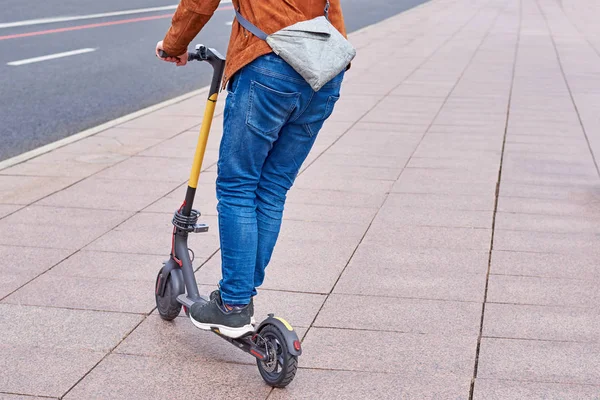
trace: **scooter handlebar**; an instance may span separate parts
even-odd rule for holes
[[[188,61],[196,60],[199,61],[206,61],[212,66],[214,71],[210,89],[209,92],[209,99],[215,94],[219,93],[220,84],[223,76],[225,65],[225,57],[221,55],[218,51],[212,48],[208,48],[203,45],[196,45],[196,52],[188,52]],[[159,50],[158,55],[162,58],[171,57],[163,50]]]
[[[165,58],[170,57],[172,57],[163,50],[159,50],[158,54],[159,54],[160,57],[164,59]],[[188,61],[192,61],[194,59],[195,55],[195,53],[190,53],[192,52],[188,53]]]

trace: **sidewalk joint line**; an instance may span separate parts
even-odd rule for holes
[[[489,283],[489,279],[491,271],[491,267],[495,234],[496,219],[498,207],[503,163],[505,154],[506,140],[508,130],[513,90],[515,81],[517,61],[519,53],[520,39],[522,30],[523,0],[519,0],[519,14],[518,12],[519,23],[517,32],[514,52],[510,87],[506,111],[506,116],[502,146],[496,186],[494,210],[493,214],[492,223],[489,253],[488,258],[488,265],[484,290],[479,331],[476,348],[473,374],[470,385],[469,400],[473,400],[475,386],[475,382],[477,378],[484,323],[486,304],[488,295]],[[508,2],[502,12],[498,14],[498,18],[505,11],[508,6]]]
[[[361,116],[359,120],[355,123],[333,143],[325,149],[321,155],[334,145],[351,129],[356,125],[370,112],[394,91],[413,75],[424,65],[428,62],[443,48],[449,43],[473,21],[478,15],[484,11],[485,7],[484,5],[474,12],[470,18],[447,38],[433,51],[401,82],[388,91],[375,105]],[[439,115],[470,64],[481,45],[487,37],[494,24],[492,24],[466,64],[461,73],[444,99],[428,126],[422,134],[420,139],[414,148],[404,165],[396,181],[399,180],[403,172],[421,143]],[[387,192],[385,196],[383,203],[378,211],[372,219],[364,233],[361,237],[345,266],[339,274],[335,282],[317,312],[306,332],[305,337],[314,325],[317,319],[342,276],[347,269],[358,249],[363,242],[373,223],[389,196],[391,192]],[[451,10],[450,6],[443,11]],[[499,12],[494,21],[496,21],[500,14]],[[485,3],[486,6],[492,1],[491,0]],[[309,166],[313,164],[318,158],[317,157]]]
[[[568,344],[572,343],[583,344],[593,344],[600,343],[600,341],[596,340],[576,340],[552,339],[532,338],[510,337],[494,336],[490,336],[484,335],[483,338],[489,339],[517,341],[527,341],[538,342],[559,343],[563,343]]]
[[[36,398],[51,399],[59,399],[58,397],[42,395],[28,394],[19,393],[13,392],[0,391],[0,394],[5,394],[19,396]]]
[[[515,379],[495,377],[483,377],[478,379],[489,380],[494,380],[510,382],[532,383],[534,384],[547,383],[551,384],[572,385],[587,386],[596,387],[600,387],[600,384],[596,383],[575,382],[568,380],[556,380],[534,379],[529,380],[525,379]]]
[[[597,160],[590,142],[588,134],[582,119],[569,82],[566,76],[561,56],[556,43],[553,32],[547,17],[546,13],[539,3],[539,0],[535,0],[535,3],[539,11],[545,22],[549,37],[552,43],[556,58],[565,84],[569,94],[570,99],[576,113],[578,121],[587,144],[588,149],[594,164],[599,178],[600,176],[600,169]],[[567,18],[570,24],[572,22]],[[595,47],[591,47],[595,50]]]

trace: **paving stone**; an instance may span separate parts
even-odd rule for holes
[[[392,247],[377,243],[362,243],[352,257],[349,268],[355,265],[365,268],[371,267],[376,268],[392,268],[399,272],[430,272],[440,275],[457,275],[486,274],[488,267],[488,250],[482,250],[446,249],[428,248],[420,249],[412,247]]]
[[[297,179],[295,183],[295,187],[303,189],[322,190],[329,190],[364,193],[375,194],[379,195],[388,193],[392,187],[393,181],[377,180],[351,180],[339,178],[337,179],[328,179],[323,177],[315,178],[309,178],[301,174]]]
[[[532,173],[538,173],[539,175],[548,174],[561,174],[575,177],[580,175],[585,176],[591,179],[598,179],[598,174],[596,170],[592,159],[582,159],[567,153],[565,154],[557,155],[513,153],[515,154],[506,154],[503,160],[503,171],[518,171]],[[538,136],[543,139],[548,141],[548,136]],[[530,139],[533,136],[525,136]]]
[[[0,204],[0,219],[18,210],[24,206],[21,205],[20,205]]]
[[[3,339],[3,344],[7,346],[20,347],[34,346],[57,350],[62,349],[108,352],[120,342],[142,319],[140,315],[92,311],[74,310],[6,304],[0,304],[0,335]]]
[[[559,200],[566,200],[565,203],[573,203],[579,205],[591,205],[600,201],[600,190],[592,186],[572,185],[565,186],[539,185],[533,185],[501,182],[500,189],[500,198],[510,198],[517,197],[538,199]],[[517,202],[516,198],[513,202]],[[551,206],[549,209],[552,210]]]
[[[30,279],[50,268],[70,255],[72,251],[61,249],[53,249],[26,247],[20,247],[4,246],[0,245],[0,260],[3,260],[0,264],[0,274],[16,274],[21,275]]]
[[[370,208],[362,207],[347,207],[339,205],[295,204],[293,205],[288,204],[284,212],[283,218],[286,220],[307,221],[317,221],[343,223],[360,225],[366,228],[373,219],[378,210],[375,206]]]
[[[52,276],[62,276],[88,278],[130,280],[148,281],[155,282],[156,276],[164,262],[168,260],[168,255],[164,256],[160,256],[140,254],[126,254],[118,253],[81,250],[62,262],[55,266],[48,274]]]
[[[389,94],[392,96],[397,96],[436,97],[446,98],[452,89],[452,85],[446,84],[423,82],[417,82],[405,81]]]
[[[96,137],[104,137],[116,139],[121,143],[136,143],[145,147],[148,148],[158,144],[161,142],[178,134],[183,131],[159,130],[144,128],[134,129],[117,126],[112,128],[111,128],[94,135]]]
[[[475,159],[479,160],[483,158],[490,161],[499,163],[501,156],[500,150],[480,150],[476,151],[462,148],[421,148],[420,147],[415,150],[413,157],[424,158],[440,157],[443,158],[470,159]]]
[[[67,395],[64,399],[78,399],[95,397],[115,399],[131,399],[135,398],[154,399],[176,398],[181,399],[196,399],[253,398],[266,398],[271,388],[264,384],[255,366],[251,366],[228,363],[216,363],[196,362],[183,359],[171,360],[164,358],[143,357],[119,354],[113,354],[106,358]],[[233,378],[237,385],[231,384]]]
[[[386,196],[385,194],[352,192],[329,190],[316,190],[293,187],[288,193],[286,203],[286,210],[294,209],[296,204],[309,205],[315,204],[320,205],[335,206],[342,204],[347,207],[379,208],[382,204]]]
[[[449,125],[435,124],[435,123],[426,131],[429,133],[439,133],[450,134],[461,133],[459,134],[467,133],[471,133],[480,134],[492,137],[504,137],[504,127],[489,127],[491,126],[483,127],[479,126],[457,125]]]
[[[320,327],[355,329],[367,329],[374,330],[437,334],[443,332],[448,335],[478,336],[481,316],[481,305],[477,303],[430,300],[398,299],[392,300],[386,297],[333,294],[326,301],[313,326]]]
[[[412,135],[412,138],[407,138],[391,137],[387,143],[367,143],[361,142],[351,143],[339,142],[326,150],[325,154],[332,155],[337,155],[351,157],[373,157],[377,156],[386,157],[395,157],[398,159],[408,159],[417,145],[421,135]]]
[[[334,293],[355,294],[370,296],[374,293],[394,297],[451,300],[481,302],[483,298],[488,254],[484,251],[459,251],[443,249],[417,249],[413,247],[393,247],[372,243],[362,243],[335,287]]]
[[[476,211],[493,211],[495,202],[493,195],[487,196],[451,195],[434,194],[424,193],[390,193],[386,200],[386,205],[396,209],[405,207],[409,209],[418,208],[433,210],[453,210]]]
[[[264,290],[259,290],[259,294],[255,298],[255,316],[257,321],[265,320],[270,312],[287,320],[294,328],[299,327],[309,327],[315,319],[325,300],[326,296],[320,294],[288,292],[284,291]]]
[[[20,246],[24,244],[35,247],[70,249],[76,250],[86,245],[123,221],[129,216],[131,212],[100,210],[87,210],[75,208],[68,208],[29,206],[5,218],[0,221],[0,244]]]
[[[360,121],[353,125],[351,129],[347,132],[354,131],[359,132],[382,131],[388,134],[394,133],[397,135],[399,134],[418,137],[422,137],[427,130],[427,126],[421,128],[414,125],[397,124],[383,120],[380,121],[370,121],[368,122]]]
[[[57,399],[59,398],[51,397],[46,397],[48,396],[41,397],[25,395],[16,395],[12,394],[0,393],[0,400],[38,400],[53,399]]]
[[[342,135],[350,129],[354,124],[353,122],[349,122],[335,121],[329,119],[325,121],[325,122],[317,138],[316,144],[320,142],[321,138],[329,136],[338,137]]]
[[[325,164],[329,165],[344,166],[366,167],[373,168],[386,168],[393,169],[398,171],[404,167],[409,159],[409,155],[403,156],[390,155],[386,156],[376,155],[352,155],[331,153],[326,151],[320,155],[319,160]]]
[[[56,153],[75,154],[79,155],[84,154],[96,154],[111,153],[125,155],[134,155],[148,148],[161,142],[162,139],[144,137],[143,134],[137,135],[130,135],[131,131],[117,128],[112,128],[107,131],[104,131],[97,135],[88,137],[55,150]]]
[[[595,342],[600,341],[600,313],[593,309],[572,308],[489,303],[486,305],[483,335],[493,337],[530,339],[568,341]]]
[[[475,133],[454,133],[450,135],[443,133],[432,133],[428,132],[419,145],[418,149],[420,153],[433,153],[438,152],[442,154],[447,151],[463,151],[468,150],[479,153],[496,152],[500,151],[502,147],[502,138],[492,138]]]
[[[2,175],[37,176],[70,178],[71,184],[80,178],[87,177],[118,163],[126,159],[125,155],[107,152],[98,154],[75,154],[55,152],[50,152],[3,170],[0,173]],[[44,182],[49,180],[45,178]]]
[[[491,275],[489,279],[488,302],[557,306],[587,307],[592,308],[600,306],[600,294],[597,290],[598,283],[593,281],[585,281],[570,279],[554,279],[535,277]]]
[[[7,296],[20,287],[28,282],[31,278],[27,277],[27,276],[10,273],[4,273],[3,276],[3,284],[0,288],[0,299]]]
[[[191,162],[186,159],[159,157],[147,157],[135,156],[96,175],[99,178],[121,180],[160,181],[174,182],[178,184],[182,184],[187,179]]]
[[[182,158],[192,162],[198,140],[199,133],[197,129],[192,131],[187,131],[147,149],[140,153],[140,156],[157,157]],[[219,150],[219,145],[222,134],[222,129],[212,129],[207,144],[203,166],[209,165],[207,155],[214,153]],[[215,157],[209,157],[212,159]]]
[[[368,270],[364,272],[358,272],[358,267],[345,271],[335,288],[335,292],[348,294],[357,293],[368,295],[374,292],[384,291],[387,297],[400,298],[434,299],[478,302],[482,301],[485,282],[485,274],[462,276],[454,276],[438,275],[431,273],[423,273],[413,272],[399,273],[394,269],[382,269]],[[371,277],[373,273],[381,274],[377,277]],[[352,281],[362,279],[361,283]]]
[[[202,116],[200,115],[191,116],[171,115],[161,115],[149,114],[121,124],[117,128],[124,129],[147,130],[158,130],[170,132],[176,134],[200,125]]]
[[[592,216],[600,216],[600,200],[583,203],[570,201],[556,200],[507,197],[500,197],[498,204],[498,211],[505,212],[553,215],[572,216],[581,216],[585,217]]]
[[[195,117],[203,113],[204,108],[206,100],[206,94],[203,93],[202,95],[197,95],[190,98],[169,106],[165,107],[154,113],[154,115],[175,116],[186,116]],[[217,104],[224,102],[224,96],[220,96]]]
[[[345,94],[339,98],[341,99],[335,104],[334,114],[336,115],[340,114],[339,120],[343,119],[345,115],[349,117],[351,121],[354,121],[356,117],[364,114],[370,110],[382,97],[381,95],[358,95]]]
[[[146,181],[132,180],[114,180],[91,177],[68,188],[43,199],[37,204],[44,205],[66,207],[73,207],[114,210],[125,210],[138,211],[160,198],[175,188],[176,184],[168,182],[154,182],[149,185]]]
[[[482,159],[470,158],[465,159],[457,158],[427,157],[412,157],[406,167],[413,168],[438,168],[443,169],[474,170],[484,170],[490,172],[496,172],[497,176],[499,169],[499,164],[498,160],[481,158]]]
[[[38,275],[42,273],[69,255],[71,251],[67,250],[19,247],[0,246],[0,257],[3,261],[0,265],[0,272],[3,277],[3,284],[0,288],[0,299],[8,295]]]
[[[330,164],[319,159],[308,169],[302,174],[308,179],[320,177],[343,178],[349,179],[382,180],[396,180],[401,172],[402,168],[390,168],[378,167],[341,165]]]
[[[136,215],[87,246],[85,250],[92,250],[114,252],[144,254],[168,256],[170,252],[173,227],[172,222],[172,214],[150,213],[143,212]],[[211,228],[206,233],[190,235],[188,241],[189,245],[198,257],[210,256],[219,248],[218,233],[218,225],[215,217],[203,216],[200,222],[208,224]]]
[[[525,251],[545,253],[573,254],[600,254],[600,249],[598,245],[600,241],[597,234],[571,233],[537,232],[506,230],[496,229],[494,239],[494,248],[498,250],[521,251]]]
[[[473,367],[477,337],[424,335],[418,334],[340,329],[310,328],[303,343],[302,366],[310,368],[357,371],[400,373],[409,375],[416,374],[423,376],[449,375],[466,376]],[[369,349],[369,357],[364,357],[365,349]]]
[[[475,182],[484,181],[497,181],[498,173],[497,169],[480,166],[476,168],[472,167],[463,168],[459,167],[441,168],[433,167],[414,167],[409,166],[403,171],[408,171],[415,172],[413,171],[429,173],[435,175],[435,179],[446,179],[452,181],[466,180]]]
[[[596,343],[582,343],[528,340],[483,338],[479,357],[478,378],[516,380],[578,384],[599,384],[599,377],[597,372],[600,367],[600,345]]]
[[[4,392],[57,397],[61,396],[92,368],[96,364],[104,357],[104,353],[84,350],[61,349],[57,350],[43,347],[36,347],[31,345],[14,347],[0,344],[0,350],[4,356],[0,358],[0,367],[4,373],[0,375],[0,390]]]
[[[597,181],[597,177],[587,174],[583,174],[569,173],[571,174],[561,173],[534,172],[523,169],[511,168],[504,170],[503,167],[502,180],[508,183],[520,182],[540,185],[544,184],[545,185],[594,185]]]
[[[420,208],[398,208],[386,202],[377,215],[375,222],[379,224],[384,224],[388,227],[399,229],[409,226],[425,226],[471,228],[492,228],[493,211],[482,211],[444,210],[436,210]]]
[[[371,398],[396,400],[425,399],[441,399],[456,400],[463,399],[468,395],[470,384],[470,378],[466,377],[462,378],[449,375],[432,378],[420,376],[408,376],[402,373],[397,375],[393,374],[344,371],[337,371],[305,369],[301,368],[298,372],[297,379],[284,389],[275,389],[268,399],[282,400],[343,399],[347,400],[360,398],[367,399]]]
[[[383,223],[376,221],[371,226],[364,240],[365,243],[376,243],[383,244],[393,247],[443,248],[465,250],[481,250],[488,249],[490,245],[491,235],[491,229],[417,226],[408,226],[395,228]]]
[[[380,96],[388,94],[390,90],[390,86],[389,83],[374,85],[370,83],[357,83],[349,81],[343,85],[342,93],[341,91],[342,96],[353,95],[369,95]],[[331,118],[338,118],[336,113],[334,113]]]
[[[165,321],[155,314],[149,316],[115,349],[114,353],[150,357],[160,360],[206,362],[211,363],[218,362],[239,363],[255,365],[254,357],[249,356],[211,332],[204,331],[195,327],[187,317],[182,313],[180,318],[176,318],[172,321]]]
[[[600,233],[600,213],[595,217],[544,215],[535,214],[515,213],[498,212],[496,215],[495,228],[502,230],[514,230],[539,232],[576,233],[587,233],[591,234]]]
[[[359,229],[356,225],[330,222],[317,222],[295,221],[283,221],[280,233],[279,240],[290,241],[296,242],[299,246],[303,242],[308,242],[312,244],[320,243],[322,246],[331,248],[335,246],[342,247],[348,246],[354,248],[357,246],[364,234],[364,229]]]
[[[44,274],[4,299],[3,303],[10,304],[82,309],[136,313],[148,313],[156,306],[153,294],[154,288],[153,282],[112,279],[103,279],[59,276]]]
[[[578,154],[583,157],[589,154],[589,149],[586,144],[582,143],[563,144],[523,143],[515,143],[507,142],[505,146],[505,151],[508,153],[513,153],[518,152],[529,153],[560,154],[566,152],[573,154]]]
[[[561,278],[587,280],[600,280],[600,272],[597,267],[597,256],[593,254],[549,254],[506,251],[493,250],[491,274],[511,275],[536,276],[550,278]]]
[[[51,194],[61,190],[71,185],[76,182],[79,178],[59,177],[49,180],[47,178],[34,176],[18,176],[0,175],[0,203],[4,203],[9,204],[14,207],[14,205],[27,205]],[[2,170],[1,173],[8,170]]]
[[[554,383],[548,382],[532,382],[486,379],[476,379],[473,400],[519,400],[523,399],[540,400],[575,400],[586,399],[595,400],[600,399],[600,388],[597,386]]]
[[[495,192],[494,182],[450,181],[446,179],[435,179],[431,177],[424,176],[420,177],[409,177],[403,173],[400,178],[396,181],[391,190],[392,193],[422,193],[452,195],[493,196]]]

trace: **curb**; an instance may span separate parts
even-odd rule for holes
[[[209,87],[207,86],[200,89],[195,90],[174,98],[137,111],[75,134],[32,150],[21,154],[0,162],[0,171],[44,154],[72,143],[83,139],[140,117],[152,113],[161,109],[178,103],[201,94],[208,91]]]

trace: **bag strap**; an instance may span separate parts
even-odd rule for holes
[[[260,39],[266,41],[268,35],[246,19],[241,15],[236,7],[234,10],[239,23],[247,30]],[[326,6],[325,4],[324,14],[327,20],[329,20],[330,0],[326,0]]]
[[[265,41],[266,41],[268,35],[264,32],[251,23],[246,19],[239,13],[238,9],[235,9],[236,18],[237,18],[239,23],[247,30],[259,38]]]

